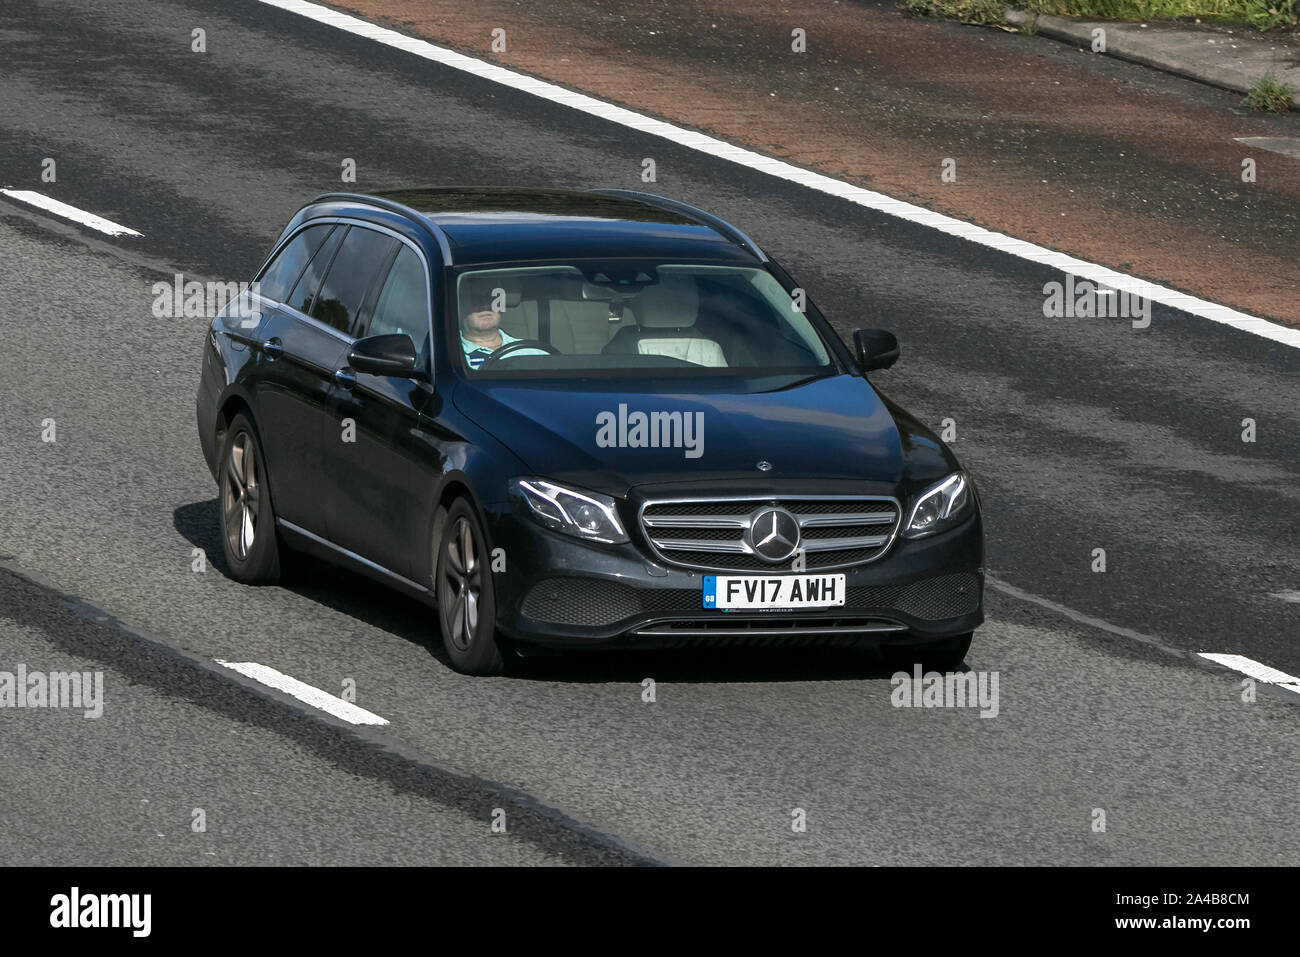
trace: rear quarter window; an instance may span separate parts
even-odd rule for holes
[[[278,302],[284,302],[287,295],[297,281],[306,265],[333,228],[331,223],[304,228],[277,254],[264,271],[259,281],[261,295]]]

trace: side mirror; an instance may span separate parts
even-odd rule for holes
[[[398,333],[370,336],[357,340],[348,355],[348,364],[354,371],[380,376],[410,378],[416,375],[417,356],[413,342],[407,334]]]
[[[858,361],[863,373],[878,369],[887,369],[899,359],[900,351],[898,340],[892,332],[878,329],[859,329],[854,332],[854,342]]]

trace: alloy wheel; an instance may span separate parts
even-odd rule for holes
[[[464,517],[457,519],[447,541],[441,593],[439,599],[447,631],[457,648],[467,649],[475,636],[478,623],[478,609],[482,583],[481,565],[473,528]]]
[[[257,535],[260,504],[260,490],[253,439],[246,431],[236,436],[231,444],[226,466],[227,478],[223,500],[223,526],[230,552],[241,561],[247,561]]]

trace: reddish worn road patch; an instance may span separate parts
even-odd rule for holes
[[[1033,37],[905,17],[891,7],[812,0],[767,10],[736,0],[715,0],[685,8],[663,3],[606,3],[558,0],[537,7],[494,0],[467,5],[441,0],[351,0],[336,6],[450,47],[971,222],[1264,317],[1300,325],[1300,161],[1237,140],[1300,135],[1300,116],[1258,117],[1240,107],[1235,96]],[[632,185],[640,172],[638,157],[620,180],[609,185]],[[805,30],[807,52],[794,53],[792,31]],[[506,51],[492,52],[493,30],[505,30]],[[1254,182],[1242,181],[1245,160],[1253,160]]]

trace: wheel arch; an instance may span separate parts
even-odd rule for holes
[[[214,437],[218,453],[223,448],[226,434],[233,419],[242,412],[257,428],[257,420],[248,397],[243,394],[241,390],[231,389],[222,399],[218,406],[214,424]]]
[[[241,389],[234,387],[223,396],[217,408],[214,425],[214,439],[216,451],[216,477],[219,484],[221,463],[230,426],[235,418],[242,413],[252,425],[262,455],[264,470],[263,482],[273,513],[279,514],[275,501],[274,479],[266,462],[266,452],[264,439],[261,432],[261,427],[248,395]]]
[[[430,585],[435,584],[437,542],[440,541],[446,517],[452,503],[459,498],[466,499],[478,519],[487,553],[491,555],[492,543],[490,529],[485,511],[475,488],[475,484],[468,474],[460,470],[455,470],[442,475],[433,494],[433,507],[426,526],[426,537],[427,547],[425,551],[427,567],[423,570]]]

